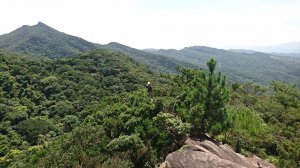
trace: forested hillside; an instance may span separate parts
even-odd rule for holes
[[[25,25],[8,34],[0,35],[0,49],[4,49],[8,51],[11,51],[35,55],[39,55],[51,58],[73,56],[81,52],[89,51],[93,49],[97,48],[97,45],[80,38],[63,33],[56,30],[41,22],[36,25],[31,26]]]
[[[176,68],[179,67],[183,67],[194,68],[200,65],[201,67],[205,68],[205,64],[211,57],[216,58],[219,62],[218,69],[222,70],[227,75],[230,82],[252,82],[265,85],[269,85],[273,80],[278,81],[285,81],[289,83],[295,84],[300,88],[300,63],[298,58],[288,57],[281,57],[277,55],[241,50],[230,51],[206,47],[187,47],[181,50],[147,50],[143,51],[121,44],[114,42],[105,45],[95,44],[80,38],[60,32],[43,23],[39,22],[37,25],[31,26],[23,26],[12,32],[0,36],[0,49],[16,52],[29,54],[33,56],[40,56],[49,58],[64,57],[68,57],[97,48],[102,48],[112,51],[116,51],[124,53],[139,62],[147,64],[152,70],[158,72],[177,73]]]
[[[207,70],[178,68],[178,75],[163,75],[159,76],[151,71],[148,67],[119,52],[111,52],[104,50],[95,50],[69,58],[62,58],[50,60],[4,52],[0,52],[0,163],[0,167],[103,167],[107,168],[124,167],[154,167],[164,160],[165,156],[169,153],[180,148],[183,142],[188,136],[196,137],[202,134],[208,134],[214,139],[231,145],[236,151],[246,155],[256,154],[280,167],[300,167],[300,114],[300,91],[294,86],[276,82],[269,86],[236,83],[229,85],[225,76],[217,71],[217,61],[211,58],[207,63]],[[151,81],[154,89],[153,97],[148,97],[144,85],[147,81]]]
[[[16,149],[26,149],[28,146],[40,144],[64,133],[72,131],[73,128],[84,120],[89,114],[88,108],[96,104],[101,100],[105,99],[109,96],[125,92],[129,92],[140,88],[155,75],[145,66],[140,64],[123,54],[100,50],[94,51],[71,58],[48,60],[36,58],[29,56],[14,54],[3,52],[0,53],[0,93],[1,97],[0,102],[0,131],[1,135],[0,139],[1,157],[8,154]]]
[[[152,53],[166,56],[186,61],[187,62],[200,65],[205,68],[205,63],[212,57],[218,60],[219,63],[218,68],[227,75],[229,79],[233,81],[246,82],[252,82],[260,84],[267,85],[274,81],[285,81],[290,83],[295,84],[300,88],[300,61],[289,60],[275,55],[257,52],[251,52],[229,51],[225,50],[199,46],[193,47],[187,47],[181,50],[176,50],[172,49],[168,50],[159,50],[149,51]]]
[[[106,45],[103,45],[100,47],[108,50],[117,51],[128,54],[130,56],[136,60],[137,60],[150,66],[152,70],[154,70],[160,72],[177,73],[176,68],[179,67],[183,67],[196,68],[196,65],[192,63],[185,62],[184,60],[174,59],[174,58],[161,55],[153,54],[140,50],[129,47],[115,42],[112,42]]]
[[[139,50],[117,43],[112,42],[106,45],[95,44],[87,41],[83,39],[60,32],[41,22],[36,25],[30,26],[25,25],[10,33],[6,34],[0,36],[0,49],[16,52],[40,56],[49,58],[66,57],[74,56],[80,53],[92,50],[96,48],[101,48],[106,49],[112,51],[117,51],[122,52],[127,54],[131,57],[140,62],[145,63],[150,66],[152,70],[159,72],[168,72],[175,73],[178,66],[191,67],[195,67],[195,65],[186,62],[160,55],[153,54],[149,53]]]

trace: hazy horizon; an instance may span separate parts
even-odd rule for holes
[[[83,38],[89,41],[101,44],[105,44],[111,42],[118,42],[135,48],[142,49],[148,48],[165,49],[169,48],[180,49],[189,46],[204,46],[227,49],[234,48],[239,48],[250,49],[257,46],[266,46],[300,41],[300,12],[298,8],[300,5],[300,1],[292,0],[283,1],[275,0],[267,0],[262,2],[257,0],[252,1],[224,0],[214,0],[209,2],[192,0],[168,0],[164,1],[152,0],[134,0],[122,1],[118,0],[104,1],[91,0],[87,1],[56,0],[44,2],[36,0],[20,1],[22,0],[6,0],[2,1],[3,8],[0,12],[0,19],[2,23],[0,30],[0,34],[6,34],[24,25],[35,25],[40,21],[62,32]]]

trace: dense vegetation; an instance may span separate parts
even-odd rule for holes
[[[226,78],[216,70],[217,65],[215,60],[211,59],[207,64],[209,70],[179,68],[179,75],[170,75],[158,76],[146,66],[138,63],[124,54],[102,50],[95,50],[88,53],[82,54],[72,58],[64,58],[49,60],[2,52],[0,54],[0,167],[154,167],[161,162],[168,153],[179,148],[187,136],[196,136],[200,134],[207,133],[218,140],[231,145],[236,151],[247,155],[256,154],[271,161],[279,167],[300,167],[300,162],[300,92],[295,86],[275,82],[268,87],[252,84],[243,84],[235,83],[230,86],[226,83]],[[148,81],[152,81],[154,88],[154,98],[150,100],[143,85]]]
[[[1,97],[0,102],[0,140],[1,156],[9,154],[11,149],[25,149],[27,146],[41,144],[42,142],[72,130],[77,125],[82,122],[89,113],[86,109],[108,96],[124,92],[128,92],[136,90],[146,83],[146,79],[151,79],[151,72],[147,67],[136,62],[121,53],[113,53],[101,50],[98,50],[72,58],[52,60],[34,59],[25,56],[10,54],[3,52],[0,53],[0,93]]]
[[[300,146],[300,134],[299,130],[300,126],[300,93],[295,86],[291,86],[285,83],[278,83],[274,82],[271,86],[267,88],[253,84],[241,85],[235,84],[233,88],[232,97],[229,106],[233,114],[235,112],[236,117],[233,129],[229,133],[236,137],[230,141],[236,141],[236,147],[238,151],[250,152],[258,153],[260,156],[265,157],[272,161],[279,167],[300,167],[300,154],[299,156]]]

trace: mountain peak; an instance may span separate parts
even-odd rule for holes
[[[39,20],[38,25],[44,25],[44,23],[40,21]]]
[[[30,27],[35,27],[42,28],[50,30],[51,29],[52,30],[56,30],[51,27],[40,21],[39,20],[38,24],[32,26]]]
[[[52,58],[57,57],[70,56],[86,51],[96,48],[95,44],[89,42],[83,39],[63,33],[49,26],[42,22],[39,22],[35,25],[30,26],[26,25],[21,27],[10,33],[0,36],[0,49],[6,49],[4,50],[19,52],[33,54],[40,54],[40,55]]]
[[[31,31],[38,31],[36,30],[43,31],[44,33],[45,29],[47,31],[52,30],[50,31],[56,30],[42,22],[38,22],[38,24],[30,26],[28,25],[24,25],[12,32],[13,33],[21,33],[19,34],[24,35],[25,32],[26,34],[30,32]]]
[[[50,27],[44,23],[40,21],[39,21],[37,25],[35,26],[47,26]]]
[[[125,45],[117,42],[111,42],[106,45],[111,46],[122,46],[129,47]]]

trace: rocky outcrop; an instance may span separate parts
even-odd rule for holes
[[[187,139],[183,147],[179,150],[169,154],[166,158],[165,162],[160,165],[160,168],[275,168],[275,166],[264,160],[263,160],[256,156],[246,157],[240,154],[234,152],[228,145],[224,145],[207,139],[203,140]]]

